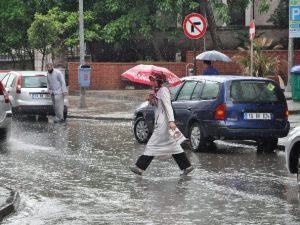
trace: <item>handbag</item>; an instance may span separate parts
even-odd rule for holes
[[[172,138],[173,138],[177,141],[176,142],[180,144],[186,140],[185,136],[184,136],[180,130],[176,127],[176,129],[174,130],[170,129],[169,132]]]

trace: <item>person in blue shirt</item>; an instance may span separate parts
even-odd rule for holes
[[[205,67],[203,71],[203,75],[219,75],[219,71],[216,69],[211,65],[211,61],[205,60],[203,62]]]

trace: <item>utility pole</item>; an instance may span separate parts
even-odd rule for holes
[[[79,0],[79,29],[80,47],[80,66],[84,65],[85,61],[85,56],[84,39],[84,24],[83,17],[84,19],[83,10],[83,0]],[[80,87],[80,108],[86,108],[85,93],[85,89],[84,87]]]
[[[253,0],[252,3],[252,19],[251,19],[250,20],[250,27],[249,32],[250,38],[249,36],[250,42],[250,72],[250,76],[253,76],[253,41],[255,37],[255,19],[254,15],[255,11],[254,12],[255,8],[255,0]],[[250,19],[251,17],[250,15]]]

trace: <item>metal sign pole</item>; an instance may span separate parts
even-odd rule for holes
[[[194,66],[193,71],[194,69],[193,74],[196,75],[197,75],[196,58],[196,40],[193,40],[193,64]]]
[[[250,58],[251,58],[250,61],[250,76],[253,76],[253,40],[251,40],[250,55],[251,55]]]
[[[83,13],[83,0],[79,0],[79,29],[80,47],[80,66],[84,65],[85,52],[84,45],[84,30]],[[80,108],[86,108],[85,93],[85,89],[84,87],[80,87]]]
[[[286,89],[286,91],[290,92],[291,90],[291,76],[290,72],[294,62],[294,42],[293,38],[289,38],[288,47],[288,79]]]

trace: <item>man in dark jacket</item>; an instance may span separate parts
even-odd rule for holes
[[[219,75],[219,71],[213,67],[212,68],[211,61],[205,60],[203,62],[205,67],[203,71],[203,75]]]

